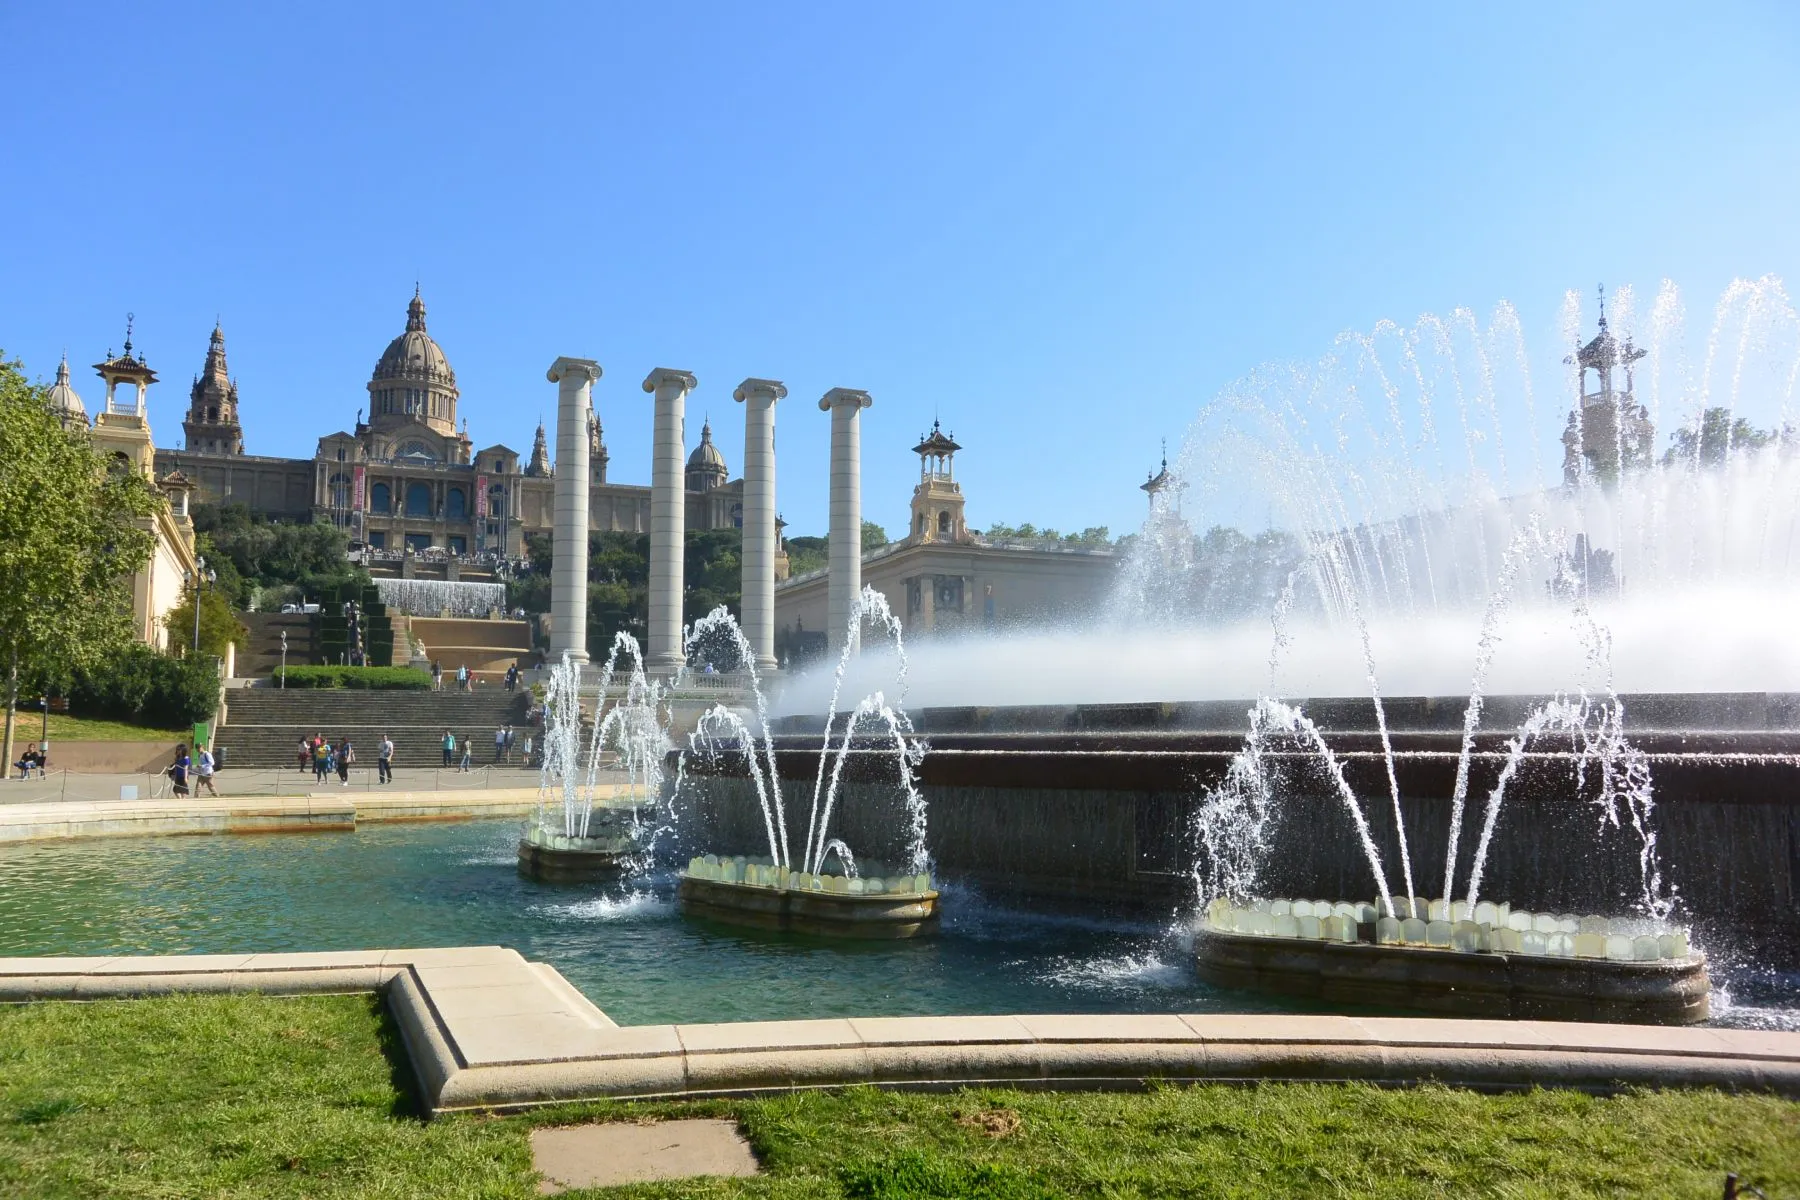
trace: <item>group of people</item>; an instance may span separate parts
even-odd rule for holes
[[[473,691],[474,680],[466,664],[462,664],[457,667],[454,677],[456,689],[461,692]],[[516,691],[520,678],[519,666],[515,663],[508,666],[504,676],[503,685],[506,691],[511,692]],[[444,687],[444,671],[441,660],[434,660],[431,665],[432,691],[442,691]]]
[[[330,775],[335,772],[342,786],[348,786],[349,769],[357,760],[355,749],[347,735],[334,744],[318,732],[310,738],[302,738],[297,748],[298,764],[301,770],[312,770],[316,783],[326,783]],[[377,758],[378,784],[389,784],[393,781],[392,763],[395,747],[385,732],[380,739]]]
[[[210,748],[204,745],[196,745],[191,756],[187,744],[177,746],[174,762],[166,769],[166,775],[170,779],[174,796],[182,797],[204,793],[217,797],[218,793],[215,786],[216,762]]]
[[[493,765],[512,764],[515,752],[521,754],[520,765],[533,766],[534,738],[528,730],[520,737],[511,725],[503,725],[495,730]],[[459,739],[452,731],[444,729],[441,741],[444,767],[468,771],[473,768],[473,735],[465,734]]]

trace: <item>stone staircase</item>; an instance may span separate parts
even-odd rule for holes
[[[446,728],[457,737],[459,748],[465,736],[474,739],[474,763],[484,766],[492,760],[493,734],[500,725],[511,724],[522,741],[531,695],[523,689],[509,693],[498,687],[482,687],[471,693],[418,691],[326,689],[276,689],[259,687],[229,690],[226,718],[215,739],[226,750],[229,768],[295,767],[299,738],[319,733],[334,741],[347,735],[356,749],[359,766],[373,768],[383,732],[394,741],[396,767],[423,767],[441,764],[441,738]],[[541,730],[529,729],[534,738],[541,738]]]
[[[237,657],[237,675],[244,678],[270,678],[281,664],[281,633],[286,632],[288,636],[287,663],[292,666],[312,665],[316,660],[314,619],[310,614],[242,613],[239,618],[249,630],[245,651]]]

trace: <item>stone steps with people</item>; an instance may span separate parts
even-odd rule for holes
[[[514,763],[520,760],[524,737],[540,738],[542,732],[529,724],[530,692],[483,688],[471,693],[260,688],[235,690],[229,695],[226,722],[218,729],[215,742],[226,750],[226,768],[298,767],[298,742],[317,733],[335,742],[348,735],[355,749],[358,767],[374,769],[383,732],[394,742],[397,769],[442,765],[441,740],[446,729],[457,738],[459,759],[464,738],[472,739],[474,765],[492,764],[496,729],[509,725],[515,730]]]

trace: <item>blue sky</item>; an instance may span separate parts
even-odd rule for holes
[[[689,443],[707,413],[734,472],[741,466],[742,417],[729,392],[746,375],[783,378],[792,391],[779,412],[779,506],[797,533],[824,532],[828,418],[814,402],[833,385],[871,390],[864,435],[865,514],[899,529],[918,464],[907,450],[936,414],[958,436],[970,521],[1132,528],[1144,510],[1137,484],[1206,398],[1264,361],[1314,358],[1343,330],[1510,298],[1539,357],[1540,408],[1555,385],[1556,320],[1564,289],[1634,283],[1645,308],[1660,278],[1674,278],[1701,312],[1734,275],[1800,277],[1800,14],[1794,5],[911,5],[109,6],[0,4],[0,133],[13,179],[0,193],[0,347],[46,379],[66,346],[90,404],[100,389],[86,365],[120,344],[126,310],[163,382],[152,401],[159,441],[171,445],[215,315],[223,318],[251,453],[310,455],[317,436],[349,425],[417,278],[460,384],[473,438],[528,449],[537,414],[554,415],[544,368],[560,353],[596,357],[607,371],[596,392],[616,480],[648,481],[649,368],[694,370]]]

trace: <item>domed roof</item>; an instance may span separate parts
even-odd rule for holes
[[[402,379],[422,381],[450,388],[455,388],[455,375],[439,345],[426,332],[425,307],[417,290],[408,307],[408,318],[405,331],[391,342],[378,360],[373,376],[375,380]]]
[[[708,420],[703,426],[701,441],[691,454],[687,462],[688,469],[705,469],[727,474],[727,467],[723,455],[712,442],[710,424]]]
[[[58,418],[66,422],[78,419],[85,424],[87,420],[84,403],[71,385],[66,353],[59,366],[55,381],[48,391],[48,399],[53,412]]]

